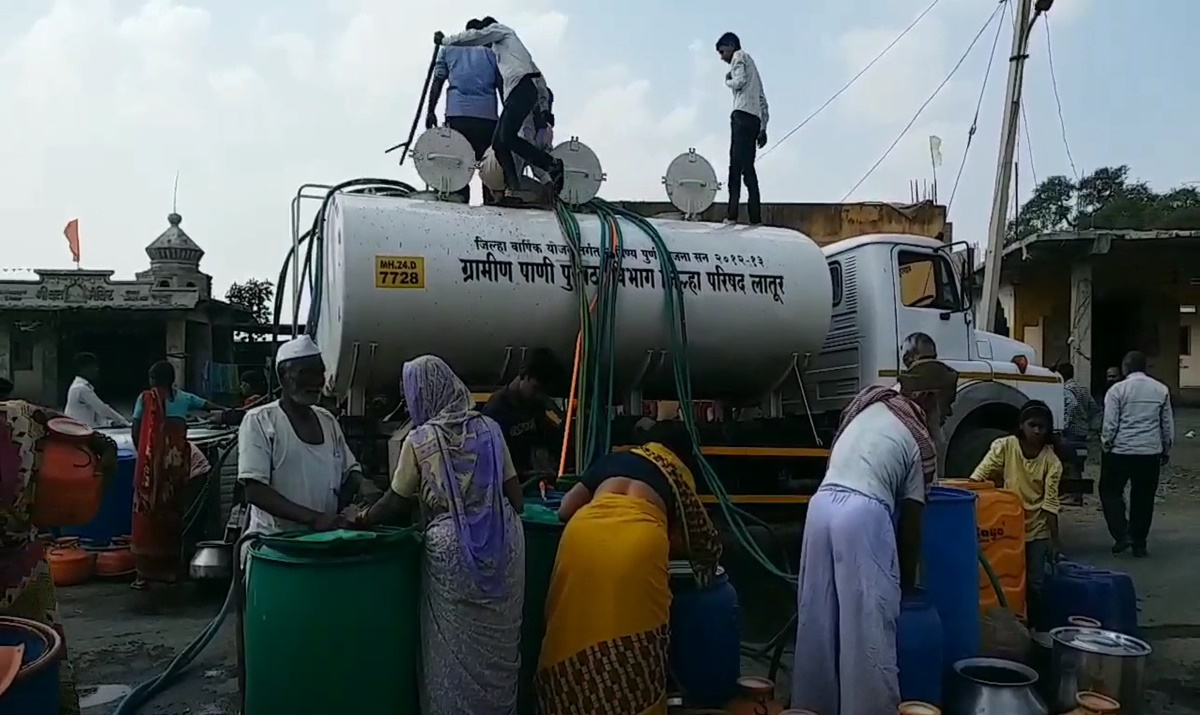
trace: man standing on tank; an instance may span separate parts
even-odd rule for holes
[[[561,447],[562,433],[546,413],[552,408],[548,394],[548,386],[557,381],[559,375],[558,364],[549,350],[541,348],[532,351],[516,377],[503,389],[493,394],[483,409],[482,414],[493,419],[500,425],[515,467],[523,481],[535,476],[545,476],[556,469],[555,460]]]
[[[726,223],[737,223],[738,217],[741,185],[744,178],[748,196],[747,205],[749,224],[762,224],[760,191],[755,165],[757,150],[766,146],[769,109],[761,78],[754,60],[742,48],[739,37],[731,32],[726,32],[717,41],[716,50],[723,61],[731,66],[725,77],[725,84],[732,92],[733,100],[728,187],[728,201]]]
[[[533,114],[535,122],[539,127],[544,126],[544,114],[548,111],[549,91],[543,76],[525,45],[513,30],[489,16],[482,19],[478,28],[448,36],[439,31],[434,34],[434,44],[450,47],[490,47],[495,56],[503,81],[503,105],[492,144],[496,158],[505,175],[506,198],[520,202],[520,175],[516,168],[514,153],[524,159],[526,163],[544,171],[550,176],[555,194],[561,192],[565,175],[563,162],[521,136],[520,131],[527,117]]]
[[[427,130],[437,125],[436,108],[444,86],[449,85],[446,94],[445,125],[465,137],[474,151],[476,161],[480,161],[492,143],[498,120],[498,97],[503,85],[495,54],[486,47],[444,46],[439,50],[430,87],[430,97],[426,122]],[[470,185],[457,192],[466,204],[470,202]],[[481,20],[473,19],[465,25],[468,31],[481,29]],[[488,204],[493,202],[492,192],[484,185],[483,190],[483,203]]]

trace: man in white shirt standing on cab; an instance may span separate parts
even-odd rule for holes
[[[519,135],[526,119],[532,114],[537,128],[545,127],[544,115],[548,113],[549,93],[545,80],[528,50],[513,30],[489,16],[479,20],[479,28],[448,36],[439,31],[434,34],[434,43],[443,46],[487,46],[494,52],[503,82],[503,105],[492,144],[495,156],[504,172],[507,199],[520,201],[520,176],[513,157],[514,153],[530,165],[547,173],[551,179],[556,196],[563,189],[564,171],[563,162]]]
[[[762,224],[760,190],[755,165],[757,150],[766,146],[769,109],[761,78],[754,61],[742,48],[738,35],[727,31],[716,43],[716,49],[722,60],[731,65],[724,82],[733,94],[733,109],[731,115],[731,136],[728,184],[728,203],[726,223],[737,223],[741,186],[744,179],[748,195],[747,206],[749,223],[755,225]]]
[[[1167,464],[1174,437],[1174,419],[1169,390],[1164,384],[1146,375],[1147,361],[1144,353],[1133,351],[1126,355],[1122,364],[1124,379],[1112,385],[1105,396],[1101,437],[1102,458],[1099,488],[1104,515],[1114,543],[1112,553],[1119,554],[1131,547],[1134,557],[1145,557],[1161,468]],[[1127,518],[1124,491],[1127,482],[1131,491]]]
[[[64,414],[70,418],[94,428],[109,427],[125,427],[131,424],[123,415],[103,401],[96,393],[93,384],[99,375],[99,362],[95,354],[84,352],[76,355],[74,359],[76,375],[68,391]]]
[[[281,387],[281,399],[252,409],[247,412],[240,426],[238,449],[238,479],[244,486],[245,499],[250,506],[248,533],[271,534],[292,531],[328,531],[347,525],[340,513],[353,501],[362,477],[361,467],[347,445],[343,431],[332,413],[318,405],[325,380],[325,367],[318,348],[310,337],[302,336],[283,344],[277,352],[276,365]]]

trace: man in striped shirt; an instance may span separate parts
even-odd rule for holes
[[[1075,479],[1082,478],[1086,464],[1086,453],[1091,430],[1100,415],[1100,408],[1088,388],[1075,381],[1075,372],[1072,364],[1065,362],[1058,365],[1055,369],[1064,378],[1064,401],[1065,405],[1062,449],[1060,455],[1068,472],[1065,476]],[[1072,494],[1063,498],[1063,503],[1078,505],[1083,503],[1082,494]]]
[[[728,192],[727,223],[735,223],[738,219],[741,186],[744,179],[748,197],[747,206],[749,224],[762,224],[760,193],[755,164],[757,150],[765,147],[767,140],[766,130],[769,118],[769,109],[761,78],[754,61],[742,48],[738,35],[727,31],[717,41],[716,50],[723,61],[731,66],[724,83],[732,92],[731,135]]]

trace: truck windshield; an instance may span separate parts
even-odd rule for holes
[[[961,311],[961,301],[951,266],[946,257],[940,254],[915,251],[899,251],[897,255],[899,282],[899,300],[904,307],[933,309],[944,311]]]

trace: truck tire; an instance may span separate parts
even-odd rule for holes
[[[989,427],[978,427],[969,429],[965,434],[957,435],[952,439],[946,457],[945,478],[968,478],[986,454],[992,443],[997,439],[1011,435],[1005,430]]]

